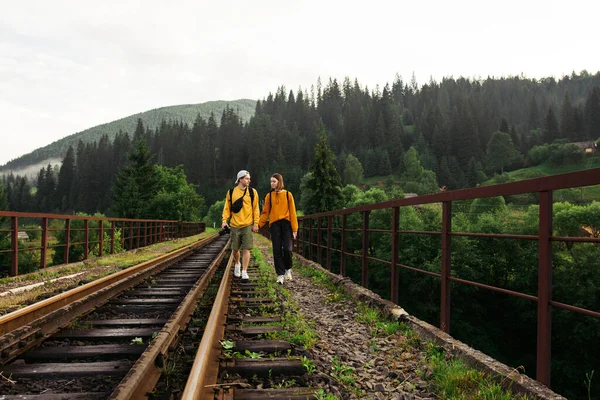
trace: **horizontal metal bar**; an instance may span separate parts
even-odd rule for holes
[[[600,243],[600,238],[596,238],[576,237],[551,237],[550,239],[551,241],[562,242],[575,242],[594,243]]]
[[[374,261],[386,264],[391,265],[391,261],[384,260],[373,257],[367,257],[367,260]]]
[[[421,273],[439,278],[441,278],[441,274],[430,271],[423,270],[421,269],[406,265],[398,263],[396,265],[399,267]]]
[[[414,234],[433,235],[441,235],[441,232],[435,231],[422,231],[402,230],[398,230],[397,232],[401,234]]]
[[[508,234],[494,234],[478,233],[456,232],[452,232],[449,234],[453,236],[472,237],[497,238],[508,239],[512,239],[535,240],[539,240],[539,237],[536,235],[530,235]]]
[[[455,277],[449,277],[450,280],[461,283],[486,289],[493,291],[511,295],[518,297],[523,298],[537,302],[538,298],[535,296],[529,295],[522,293],[506,289],[500,288],[471,281]]]

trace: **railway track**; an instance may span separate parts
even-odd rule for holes
[[[269,340],[270,334],[283,331],[282,316],[285,312],[279,287],[269,283],[275,282],[273,272],[260,271],[257,266],[250,266],[250,281],[244,281],[236,279],[223,280],[217,299],[223,294],[222,304],[214,308],[198,351],[186,386],[181,398],[186,400],[199,399],[240,400],[263,399],[294,400],[317,399],[316,394],[318,390],[313,384],[314,380],[308,377],[310,362],[306,357],[308,353],[301,347],[284,340]],[[214,334],[209,333],[213,329],[210,324],[214,324]],[[225,276],[232,276],[227,269]],[[230,299],[225,299],[228,292]]]
[[[179,252],[175,252],[117,279],[111,276],[96,282],[96,291],[89,288],[54,301],[60,303],[75,299],[63,307],[41,304],[31,306],[30,312],[39,313],[45,309],[47,314],[35,320],[23,313],[0,321],[0,328],[6,332],[0,339],[1,361],[0,400],[18,399],[29,400],[50,399],[86,400],[97,399],[278,399],[300,400],[317,398],[307,374],[303,349],[281,340],[266,340],[270,333],[282,331],[280,296],[279,289],[265,283],[273,280],[273,276],[251,265],[249,282],[233,278],[231,261],[224,260],[227,236],[211,238]],[[155,387],[168,365],[172,365],[173,353],[182,345],[179,340],[191,336],[203,339],[187,346],[197,353],[184,369],[188,379],[183,389],[171,393],[157,391]],[[188,324],[201,307],[197,305],[220,265],[223,279],[216,283],[218,290],[207,309],[204,321],[189,329]]]
[[[0,318],[0,344],[1,376],[0,399],[107,399],[146,398],[146,393],[151,392],[167,360],[169,348],[176,344],[198,301],[225,255],[225,246],[229,237],[216,235],[195,244],[64,293]]]

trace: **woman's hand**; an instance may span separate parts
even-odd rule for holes
[[[293,239],[296,240],[297,236],[297,232],[293,232]]]

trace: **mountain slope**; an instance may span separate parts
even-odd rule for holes
[[[142,119],[145,126],[154,129],[163,121],[181,121],[192,126],[197,116],[207,119],[213,112],[218,124],[223,110],[227,106],[236,111],[243,121],[248,121],[254,115],[256,100],[241,99],[233,101],[212,101],[204,103],[172,106],[164,107],[139,113],[114,121],[93,127],[78,133],[72,134],[39,149],[15,159],[0,167],[0,172],[10,170],[19,170],[31,165],[42,163],[50,159],[63,159],[69,146],[76,147],[79,140],[88,143],[99,140],[102,135],[107,134],[111,142],[119,131],[128,132],[131,137],[135,130],[138,118]]]

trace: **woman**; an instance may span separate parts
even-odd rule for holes
[[[274,262],[277,275],[278,275],[277,282],[283,284],[285,279],[292,280],[291,267],[292,269],[292,262],[293,240],[297,238],[298,224],[294,200],[293,195],[284,189],[284,182],[281,174],[276,173],[271,176],[270,183],[272,189],[265,197],[263,209],[259,222],[259,227],[263,227],[269,219],[269,226],[273,249]]]

